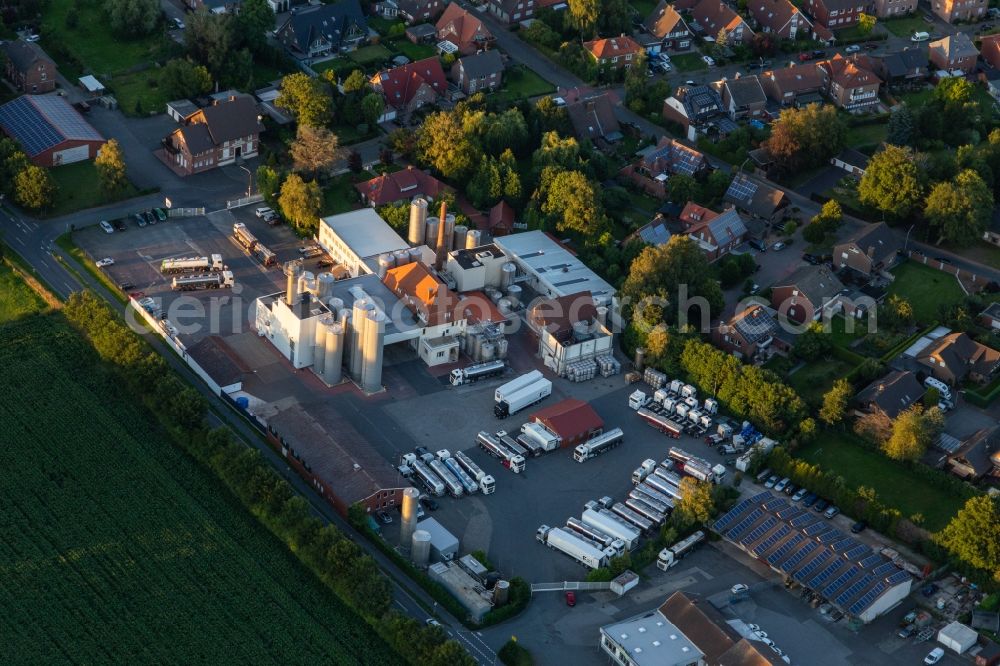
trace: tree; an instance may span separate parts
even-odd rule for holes
[[[667,199],[672,202],[678,204],[684,204],[687,202],[699,199],[699,184],[693,177],[685,174],[677,174],[670,177],[667,181],[666,187]]]
[[[297,135],[290,147],[290,155],[293,161],[293,171],[304,172],[314,176],[330,170],[340,156],[338,137],[325,127],[316,127],[300,124],[297,129]]]
[[[48,171],[33,164],[29,164],[16,174],[14,182],[15,190],[15,201],[21,206],[33,210],[38,210],[49,207],[53,202],[57,188]]]
[[[941,240],[960,245],[969,245],[975,242],[982,236],[991,218],[994,203],[991,189],[975,171],[967,169],[958,174],[953,182],[945,182],[937,183],[927,198],[924,213],[930,223],[938,232]]]
[[[816,166],[824,163],[846,146],[846,125],[839,115],[836,108],[830,105],[822,105],[813,103],[803,108],[790,108],[782,110],[778,120],[772,127],[772,132],[765,145],[770,153],[783,168],[789,171]]]
[[[9,138],[0,138],[0,193],[11,197],[15,196],[15,180],[17,175],[28,166],[29,162],[27,157],[17,142]]]
[[[813,218],[813,222],[819,223],[823,227],[824,231],[834,232],[838,228],[843,220],[843,212],[840,204],[836,199],[831,199],[824,203],[819,214]]]
[[[499,162],[500,175],[503,183],[503,192],[502,196],[510,202],[519,202],[523,193],[521,179],[516,160],[512,151],[508,149],[503,152],[500,157]]]
[[[710,484],[696,480],[692,477],[683,477],[679,488],[681,497],[676,502],[673,513],[676,522],[680,525],[686,527],[707,522],[711,516],[713,508],[713,503]]]
[[[365,91],[369,88],[369,82],[362,69],[354,69],[344,80],[342,85],[344,95]]]
[[[532,165],[540,173],[545,167],[556,166],[565,169],[573,169],[578,167],[580,162],[580,145],[574,137],[562,138],[556,131],[549,131],[542,135],[540,147],[532,154]]]
[[[329,91],[324,82],[300,72],[285,76],[282,80],[279,94],[276,100],[277,105],[289,111],[296,119],[299,125],[305,125],[315,127],[321,127],[328,124],[332,116],[332,99]]]
[[[991,575],[995,581],[1000,581],[1000,509],[995,499],[984,493],[968,499],[963,507],[940,533],[934,539],[960,560]]]
[[[884,149],[872,157],[858,186],[858,193],[860,202],[899,219],[908,216],[919,204],[922,194],[919,171],[912,150],[888,144]]]
[[[375,92],[371,92],[364,96],[361,102],[361,109],[366,123],[371,127],[377,125],[385,110],[385,104],[383,96],[379,93]]]
[[[275,203],[275,197],[279,192],[281,184],[281,175],[273,168],[266,165],[260,165],[256,171],[256,179],[258,192],[262,195],[267,202],[273,204]]]
[[[870,34],[875,27],[877,21],[876,16],[865,13],[860,13],[858,19],[858,27],[861,34],[866,35]]]
[[[541,211],[554,221],[556,229],[562,232],[572,231],[587,239],[597,239],[607,228],[607,223],[597,194],[592,183],[579,171],[557,171],[553,166],[544,171],[539,191],[541,195]]]
[[[462,120],[457,113],[437,112],[427,117],[419,132],[417,143],[417,150],[421,160],[437,171],[444,177],[450,179],[461,180],[469,176],[480,157],[478,146],[464,130]]]
[[[597,0],[569,0],[568,5],[568,14],[566,18],[568,25],[576,30],[584,37],[588,37],[592,35],[600,14],[599,4]]]
[[[160,85],[170,99],[185,99],[202,95],[208,93],[212,87],[212,76],[204,65],[197,64],[188,58],[175,58],[165,64],[160,77]]]
[[[215,80],[221,80],[229,70],[234,53],[237,49],[238,40],[233,17],[227,14],[215,14],[204,9],[200,9],[188,17],[185,32],[185,44],[188,52],[195,61],[205,66]]]
[[[110,139],[101,148],[94,162],[99,177],[101,189],[107,194],[112,195],[119,193],[128,185],[128,181],[123,153],[116,139]]]
[[[892,434],[883,447],[884,452],[892,459],[917,461],[924,453],[929,445],[937,438],[944,426],[944,420],[943,415],[939,409],[935,408],[925,411],[917,404],[897,416],[893,423]]]
[[[159,19],[161,10],[159,3],[155,0],[104,0],[104,9],[107,16],[109,27],[119,35],[131,38],[144,36],[150,34],[156,26]]]
[[[814,322],[797,338],[794,349],[794,352],[797,357],[807,360],[815,360],[828,351],[832,345],[830,337],[823,329],[822,325],[818,322]]]
[[[599,32],[606,35],[612,35],[627,34],[631,32],[630,18],[632,9],[627,0],[602,0],[598,22]],[[645,71],[644,62],[641,71]],[[632,68],[639,67],[635,63]]]
[[[484,146],[489,154],[498,155],[508,149],[517,154],[523,154],[529,139],[529,131],[524,116],[518,108],[511,108],[499,114],[492,115],[488,120],[484,136]]]
[[[803,239],[812,244],[819,244],[823,242],[825,238],[826,232],[822,224],[813,221],[804,227],[802,233]]]
[[[503,196],[503,182],[498,163],[495,159],[487,156],[481,162],[478,168],[467,186],[467,193],[471,203],[477,208],[484,209],[496,203]]]
[[[240,5],[237,20],[243,40],[253,53],[258,54],[262,53],[267,45],[267,33],[275,27],[275,16],[273,11],[266,0],[243,0]]]
[[[834,426],[841,423],[846,413],[849,402],[854,393],[853,388],[846,379],[841,378],[836,381],[828,392],[824,395],[823,404],[819,414],[820,419],[829,426]]]
[[[289,221],[300,231],[312,231],[318,226],[318,220],[323,200],[322,192],[318,184],[314,181],[306,182],[297,174],[291,174],[286,179],[281,188],[278,202],[284,217]]]
[[[908,146],[912,143],[915,122],[914,115],[911,109],[906,102],[897,106],[891,113],[888,125],[886,141],[891,144],[899,146]]]

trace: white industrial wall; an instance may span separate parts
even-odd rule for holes
[[[907,598],[910,592],[912,584],[912,579],[893,587],[876,600],[859,618],[863,622],[867,624],[871,622]]]

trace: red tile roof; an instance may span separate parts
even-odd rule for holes
[[[686,228],[694,227],[700,225],[717,218],[719,214],[694,202],[688,202],[682,211],[679,218]]]
[[[515,211],[506,201],[502,200],[490,210],[489,217],[489,230],[494,235],[506,235],[512,232],[515,219]]]
[[[982,37],[980,48],[980,54],[984,61],[988,63],[996,69],[1000,69],[1000,34],[995,34]]]
[[[800,10],[788,0],[750,0],[748,4],[749,13],[757,23],[768,28],[773,32],[778,32],[784,29],[794,15],[801,14]],[[807,19],[806,24],[812,25]]]
[[[412,311],[425,323],[432,326],[453,321],[457,303],[457,298],[440,279],[431,274],[425,265],[419,262],[413,262],[403,266],[389,269],[383,281],[388,288]]]
[[[749,34],[753,34],[749,27],[739,14],[720,0],[701,0],[692,10],[692,16],[699,25],[704,28],[707,34],[714,38],[720,30],[724,30],[728,33],[732,32],[742,24]]]
[[[878,85],[882,83],[880,78],[872,72],[862,67],[853,60],[845,58],[841,54],[837,54],[831,59],[818,64],[827,71],[832,81],[844,88],[850,88],[862,86]]]
[[[529,417],[529,421],[536,421],[542,423],[547,428],[565,441],[572,440],[592,431],[603,429],[604,422],[596,412],[589,404],[578,399],[571,398],[540,410]]]
[[[493,41],[493,36],[480,19],[475,16],[455,3],[450,3],[436,24],[437,39],[450,41],[458,46],[463,53],[474,52],[484,42]]]
[[[380,206],[402,200],[411,199],[416,196],[422,195],[435,199],[443,192],[451,189],[443,183],[426,172],[409,166],[408,168],[397,172],[384,174],[365,182],[355,184],[356,189],[374,206]]]
[[[597,60],[623,56],[627,54],[636,54],[642,51],[642,47],[634,40],[630,37],[623,35],[619,37],[600,39],[595,40],[584,43],[584,49],[591,53]]]
[[[374,76],[371,82],[373,86],[381,89],[388,105],[398,108],[407,106],[423,85],[429,85],[437,95],[444,95],[447,90],[447,81],[439,58],[431,57],[388,70],[381,71]]]

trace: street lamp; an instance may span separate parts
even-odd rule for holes
[[[907,231],[904,243],[904,251],[908,249],[908,240],[911,232],[915,225],[911,223],[911,225]]]
[[[245,171],[248,175],[248,182],[247,197],[252,196],[252,190],[253,186],[252,173],[248,168],[242,165],[236,165],[241,169]]]

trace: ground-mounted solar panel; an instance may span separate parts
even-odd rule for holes
[[[786,557],[795,547],[803,542],[804,538],[799,534],[795,534],[794,536],[779,546],[777,550],[769,556],[767,558],[767,563],[772,566],[778,566],[782,559]]]
[[[761,538],[778,523],[777,518],[770,516],[739,541],[744,546],[748,546]]]
[[[859,599],[848,608],[848,613],[852,615],[859,615],[869,607],[889,586],[884,581],[880,581]]]
[[[853,583],[836,597],[835,602],[838,606],[843,606],[856,596],[860,594],[873,583],[877,580],[869,575],[865,575],[860,579]]]
[[[909,573],[905,571],[900,571],[889,576],[886,580],[889,585],[897,585],[911,579],[911,577]]]
[[[798,551],[790,556],[785,562],[781,563],[781,568],[786,574],[791,572],[800,563],[807,557],[814,553],[819,547],[817,543],[809,541]]]
[[[753,555],[759,558],[770,549],[776,545],[779,541],[791,532],[790,528],[786,525],[782,525],[757,546],[753,550]]]

